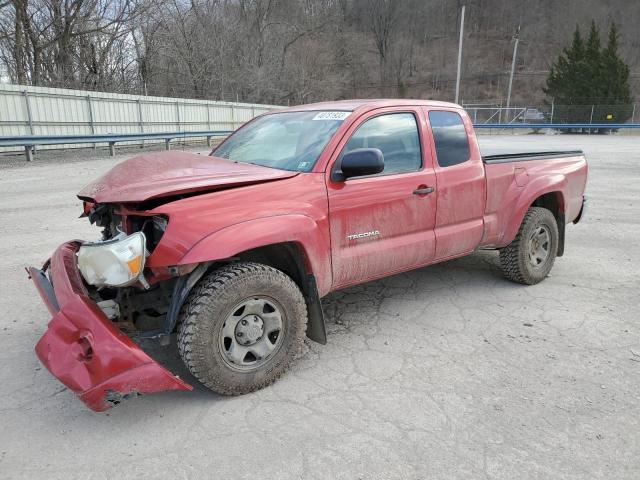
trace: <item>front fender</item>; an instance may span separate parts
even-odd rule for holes
[[[196,243],[180,260],[178,264],[191,264],[226,259],[236,256],[242,252],[269,245],[286,242],[294,242],[300,247],[305,256],[304,260],[306,268],[316,277],[319,295],[324,297],[331,289],[331,265],[329,237],[327,228],[323,228],[313,218],[300,214],[265,217],[238,223],[211,233]]]
[[[561,174],[557,174],[538,178],[527,184],[518,198],[516,205],[506,224],[503,234],[499,243],[500,248],[510,244],[515,238],[526,213],[536,199],[548,193],[557,192],[559,196],[559,202],[560,214],[564,214],[566,202],[564,193],[567,187],[567,179],[565,175]]]

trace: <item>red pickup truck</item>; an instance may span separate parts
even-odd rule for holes
[[[325,344],[325,326],[320,299],[334,290],[488,249],[498,250],[506,278],[529,286],[543,280],[564,250],[566,224],[578,222],[583,214],[587,164],[581,151],[523,153],[482,157],[468,116],[458,105],[420,100],[353,100],[300,106],[272,112],[253,119],[215,148],[210,156],[179,152],[150,153],[123,162],[78,193],[89,221],[102,228],[102,239],[96,242],[70,241],[60,246],[42,268],[28,271],[53,318],[35,350],[45,366],[91,408],[100,412],[132,396],[173,389],[190,390],[192,386],[168,371],[139,347],[144,339],[153,338],[167,342],[176,329],[179,353],[193,376],[212,391],[230,395],[243,394],[267,386],[283,373],[299,351],[305,336]]]

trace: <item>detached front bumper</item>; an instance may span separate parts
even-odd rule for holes
[[[45,333],[36,346],[36,354],[49,371],[65,385],[77,394],[92,410],[100,412],[108,409],[125,399],[139,395],[169,390],[192,390],[192,386],[172,374],[149,356],[127,336],[116,327],[89,296],[76,265],[76,254],[81,242],[73,241],[61,245],[42,269],[29,268],[29,274],[45,304],[53,316]]]

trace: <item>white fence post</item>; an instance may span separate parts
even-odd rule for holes
[[[90,128],[92,134],[95,134],[95,128],[93,114],[91,99],[90,95],[86,95],[87,102],[88,112]]]
[[[144,125],[142,108],[140,99],[136,99],[138,114],[138,125],[141,133],[145,132],[144,131]],[[140,148],[143,148],[145,144],[145,140],[141,140]]]
[[[27,115],[28,125],[29,127],[30,135],[34,135],[33,121],[32,117],[32,113],[29,98],[28,93],[25,89],[22,93],[22,94],[24,98]]]
[[[90,94],[86,96],[87,102],[88,112],[89,116],[89,120],[90,128],[92,135],[95,135],[95,126],[93,112],[91,98]],[[97,147],[96,143],[92,144],[92,148],[94,149],[98,148]]]
[[[144,125],[142,108],[140,99],[137,99],[136,101],[138,109],[138,123],[140,131],[140,132],[144,132]]]
[[[34,135],[33,121],[32,116],[31,108],[28,93],[25,89],[22,93],[24,97],[27,115],[28,124],[30,133],[30,135]],[[25,146],[25,152],[27,161],[32,161],[32,154],[34,154],[36,150],[36,146]]]
[[[206,105],[207,121],[207,131],[211,132],[211,126],[210,109],[209,105]],[[207,135],[206,139],[207,145],[207,147],[211,147],[211,139],[212,139],[211,135]]]

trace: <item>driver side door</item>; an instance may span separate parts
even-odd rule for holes
[[[435,194],[436,180],[429,146],[424,137],[425,120],[420,109],[409,108],[405,110],[383,109],[368,113],[351,127],[337,148],[326,174],[328,192],[330,229],[332,250],[333,288],[338,288],[424,265],[432,261],[435,254],[435,237],[434,232],[436,207]],[[331,180],[331,169],[338,168],[342,154],[358,148],[379,148],[383,153],[385,165],[384,170],[378,174],[338,181]]]

